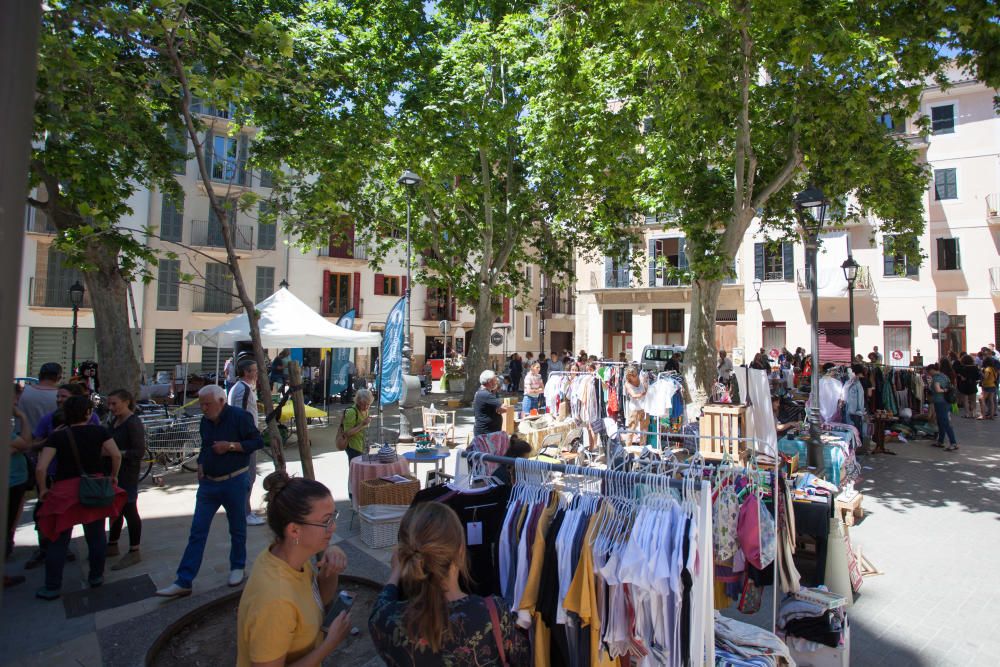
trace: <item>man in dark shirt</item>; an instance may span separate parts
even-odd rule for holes
[[[179,597],[191,594],[193,581],[199,570],[212,520],[220,506],[225,508],[231,538],[229,586],[237,586],[243,581],[246,558],[246,517],[245,508],[249,455],[263,446],[263,440],[257,428],[255,416],[237,407],[227,406],[225,389],[218,385],[209,385],[199,390],[199,404],[204,415],[200,424],[201,449],[198,459],[198,472],[199,484],[189,540],[180,564],[175,582],[156,593],[162,597]]]
[[[508,409],[502,405],[496,393],[499,386],[499,379],[493,370],[486,370],[481,373],[480,378],[481,387],[475,394],[473,404],[475,420],[474,429],[474,435],[482,435],[502,430],[502,415]]]

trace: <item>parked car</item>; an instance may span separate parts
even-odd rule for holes
[[[686,346],[670,345],[644,345],[640,358],[637,361],[643,370],[660,372],[665,370],[667,361],[670,360],[675,353],[680,353],[682,362],[686,350]]]

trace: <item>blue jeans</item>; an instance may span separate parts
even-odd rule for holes
[[[106,557],[106,547],[105,518],[83,525],[84,534],[88,547],[88,556],[89,564],[88,581],[93,582],[103,576]],[[72,533],[72,528],[60,534],[56,540],[49,543],[45,554],[45,588],[57,591],[61,589],[65,561]]]
[[[951,445],[956,444],[956,438],[950,422],[950,404],[944,401],[935,400],[934,402],[936,421],[938,429],[937,440],[938,444],[943,444],[946,434]]]
[[[246,496],[245,511],[247,516],[252,515],[251,498],[252,490],[257,476],[256,461],[256,450],[248,456],[248,472],[246,482],[247,491]]]
[[[529,415],[531,410],[540,408],[541,396],[533,397],[524,394],[522,405],[522,415]]]
[[[200,568],[210,527],[215,514],[221,506],[225,509],[231,538],[230,561],[230,570],[244,569],[246,561],[246,525],[247,472],[219,483],[204,478],[199,484],[189,540],[177,572],[176,584],[185,588],[190,588]]]

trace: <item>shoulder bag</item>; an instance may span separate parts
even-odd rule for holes
[[[497,647],[500,663],[502,667],[509,667],[509,663],[507,662],[498,611],[493,596],[487,596],[484,600],[491,620],[492,630],[495,642]]]
[[[86,474],[82,466],[76,442],[72,430],[72,426],[67,426],[66,431],[71,450],[80,472],[79,499],[80,504],[85,507],[109,507],[113,504],[115,493],[113,479],[99,475],[93,476]]]
[[[347,449],[349,445],[349,438],[346,434],[344,426],[347,411],[352,409],[359,414],[356,407],[352,406],[345,410],[341,421],[340,430],[337,437],[336,445],[337,451],[343,451]]]

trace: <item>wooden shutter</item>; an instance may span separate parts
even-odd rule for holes
[[[754,244],[754,261],[755,279],[763,280],[764,276],[764,244],[759,242]]]
[[[330,297],[330,270],[324,270],[323,273],[322,294],[321,313],[325,315],[329,313],[330,309],[329,307]]]
[[[203,147],[204,158],[210,178],[214,177],[213,163],[214,143],[214,133],[211,129],[205,131]]]
[[[401,279],[402,291],[403,295],[406,295],[408,286],[408,280],[406,276],[402,276]]]
[[[648,240],[648,287],[652,287],[656,286],[656,268],[655,245],[656,241],[653,239]]]
[[[503,301],[503,322],[509,323],[511,321],[510,314],[510,298],[505,297]]]
[[[937,266],[938,270],[942,269],[945,263],[944,261],[946,253],[945,252],[945,246],[943,238],[936,238],[937,262]]]
[[[953,238],[954,262],[954,269],[959,270],[961,269],[960,242],[958,238]]]
[[[686,254],[686,238],[678,238],[678,264],[680,269],[686,270],[689,266]]]
[[[361,273],[356,271],[353,275],[353,306],[356,310],[358,317],[361,317],[361,300],[360,296],[361,292]]]
[[[895,274],[895,251],[889,249],[883,241],[883,276],[891,276]],[[909,270],[909,266],[907,266],[907,270]]]
[[[384,274],[378,273],[380,274],[375,274],[374,283],[374,295],[384,295]]]
[[[795,278],[794,267],[794,245],[789,242],[782,243],[783,267],[783,278],[785,282],[794,282]]]
[[[241,135],[238,142],[237,161],[237,183],[241,185],[247,185],[249,180],[247,176],[248,146],[248,135]]]

